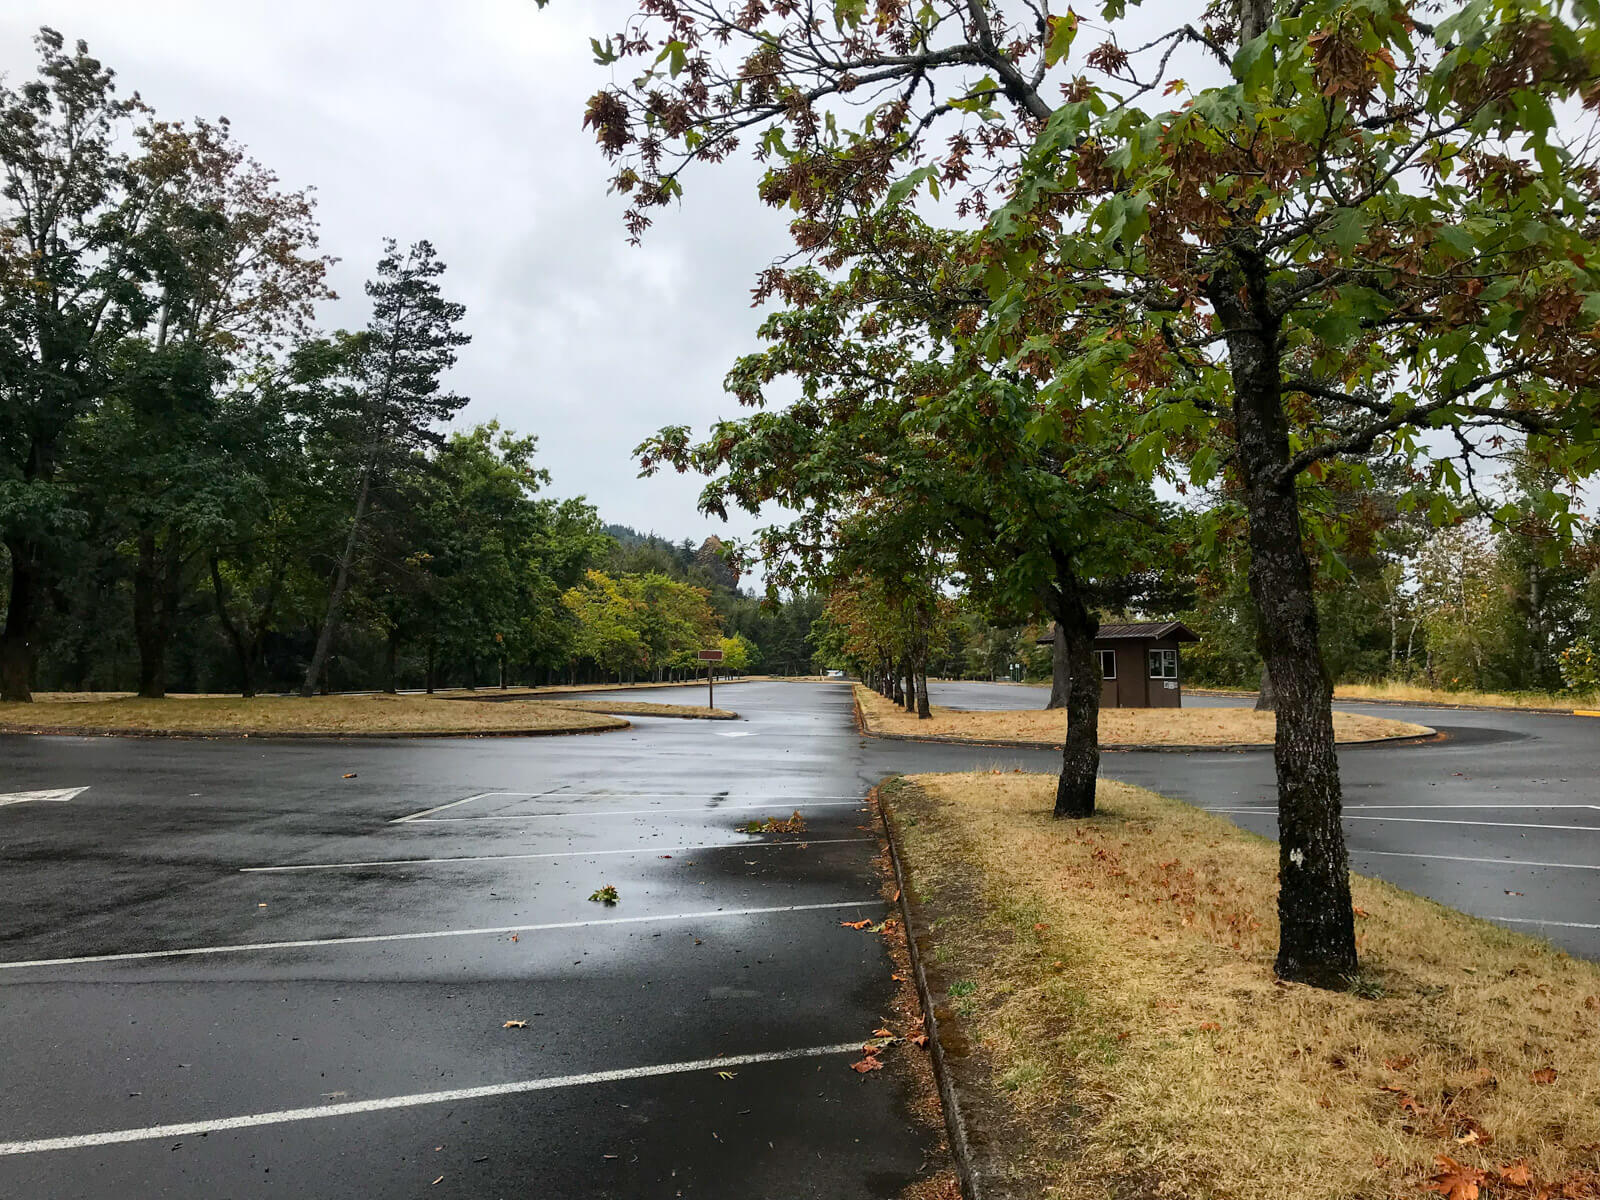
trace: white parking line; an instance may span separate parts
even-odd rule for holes
[[[1350,849],[1351,856],[1383,856],[1446,861],[1493,865],[1588,870],[1600,870],[1600,865],[1583,864],[1527,860],[1516,860],[1408,852]]]
[[[616,855],[656,854],[728,848],[740,848],[749,850],[876,841],[876,838],[835,838],[831,839],[803,839],[791,842],[749,842],[646,846],[638,848],[509,854],[357,861],[330,863],[275,865],[240,869],[241,873],[274,873],[395,866],[411,866],[454,863],[551,859],[569,857],[594,857]]]
[[[562,800],[573,799],[583,800],[606,799],[684,799],[702,798],[722,800],[739,799],[731,796],[705,792],[673,793],[659,793],[620,791],[619,792],[561,793],[557,798]],[[770,793],[757,793],[764,798],[779,804],[818,801],[862,800],[863,796],[839,795],[835,794],[806,796],[774,796]]]
[[[207,1134],[233,1130],[528,1093],[579,1086],[747,1066],[848,1053],[860,1052],[860,1041],[782,1051],[727,1056],[397,1096],[181,1123],[6,1143],[0,1143],[0,1156],[31,1154]]]
[[[1467,808],[1485,808],[1504,811],[1540,810],[1545,807],[1553,811],[1562,808],[1583,808],[1600,813],[1600,805],[1345,805],[1346,811],[1358,808],[1365,810],[1369,808],[1420,808],[1448,808],[1448,810],[1467,810]]]
[[[1473,804],[1360,804],[1343,806],[1343,811],[1368,810],[1491,810],[1502,811],[1525,810],[1587,810],[1600,811],[1600,805],[1583,803],[1567,804]],[[1277,813],[1276,805],[1207,808],[1203,811],[1221,813],[1264,812]]]
[[[467,797],[392,820],[390,823],[407,823],[427,816],[478,800],[499,796],[519,796],[530,798],[550,795],[561,790],[557,788],[546,792],[538,793],[509,792],[505,791],[489,791],[472,795]]]
[[[1356,816],[1344,815],[1344,821],[1370,821],[1396,823],[1415,823],[1500,828],[1535,829],[1553,831],[1576,831],[1600,833],[1600,825],[1562,825],[1542,823],[1498,822],[1435,818]],[[1239,808],[1235,809],[1210,809],[1205,811],[1231,815],[1253,814],[1264,815],[1275,815],[1277,810],[1273,808]]]
[[[739,804],[716,807],[666,808],[623,810],[592,809],[571,811],[512,814],[492,814],[480,817],[454,817],[421,819],[407,818],[421,824],[442,823],[461,823],[558,818],[635,816],[640,815],[699,813],[714,815],[721,812],[759,810],[788,810],[800,808],[831,807],[864,807],[868,802],[864,798],[850,801],[796,801],[761,804]]]
[[[0,962],[0,970],[9,970],[266,951],[508,934],[671,921],[694,921],[734,917],[865,907],[883,902],[879,900],[856,900],[795,905],[711,910],[695,912],[590,919],[575,921],[373,935],[279,941],[18,961]]]
[[[494,797],[521,797],[527,799],[556,797],[561,800],[586,800],[609,799],[639,800],[646,799],[688,799],[706,795],[702,793],[657,793],[635,792],[599,793],[571,793],[555,789],[547,792],[533,793],[514,791],[493,791],[481,793],[391,820],[390,824],[415,822],[439,812],[478,800]],[[770,807],[801,806],[823,801],[851,801],[864,804],[864,797],[829,796],[791,797],[774,801]],[[698,811],[657,809],[652,811]],[[752,805],[752,807],[769,807],[769,805]]]

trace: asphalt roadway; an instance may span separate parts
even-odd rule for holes
[[[719,697],[746,720],[714,724],[641,718],[630,731],[565,738],[365,741],[161,740],[0,736],[0,1198],[134,1197],[891,1197],[939,1166],[930,1134],[907,1117],[904,1081],[888,1070],[858,1077],[847,1065],[883,1015],[893,986],[882,939],[839,927],[841,921],[884,916],[861,796],[886,773],[996,766],[1052,770],[1055,754],[861,739],[853,729],[846,685],[740,683]],[[1600,798],[1595,795],[1600,725],[1579,717],[1376,708],[1447,732],[1439,744],[1346,750],[1342,760],[1355,867],[1600,958]],[[1176,795],[1269,834],[1274,820],[1269,753],[1107,754],[1103,773]],[[1028,707],[1042,694],[1002,685],[935,684],[935,701],[957,707]],[[809,823],[806,842],[736,832],[743,822],[800,809]],[[67,800],[6,800],[29,789],[82,789]],[[621,894],[613,909],[587,899],[606,883]]]

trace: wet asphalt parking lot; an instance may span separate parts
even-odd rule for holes
[[[1053,767],[1054,754],[866,740],[855,734],[845,685],[742,683],[719,697],[746,720],[713,724],[641,718],[626,732],[566,738],[333,742],[0,737],[0,793],[84,788],[70,799],[0,803],[0,1197],[376,1197],[891,1196],[939,1164],[890,1071],[859,1077],[847,1065],[883,1014],[893,984],[881,939],[840,928],[840,921],[883,917],[864,793],[892,771]],[[1342,753],[1354,867],[1600,958],[1600,722],[1583,718],[1384,707],[1374,711],[1435,726],[1446,741]],[[1162,790],[1270,834],[1274,817],[1269,753],[1107,754],[1104,774]],[[1004,685],[934,684],[934,701],[956,707],[1029,707],[1043,693]],[[737,832],[746,820],[804,813],[806,841]],[[621,894],[615,909],[586,899],[605,883]]]

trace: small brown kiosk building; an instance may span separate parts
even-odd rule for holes
[[[1179,644],[1196,642],[1200,639],[1179,621],[1111,623],[1101,625],[1093,646],[1102,676],[1101,707],[1181,707],[1182,677]],[[1053,632],[1039,644],[1054,644]]]

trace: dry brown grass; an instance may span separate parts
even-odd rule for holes
[[[1600,709],[1600,693],[1502,693],[1471,691],[1453,691],[1393,681],[1381,681],[1372,683],[1340,684],[1335,687],[1335,698],[1349,700],[1374,700],[1408,702],[1426,705],[1461,706],[1477,706],[1570,712],[1573,708],[1591,710]]]
[[[1600,968],[1372,879],[1353,880],[1364,975],[1356,992],[1336,993],[1274,982],[1276,846],[1197,809],[1121,784],[1101,783],[1099,816],[1076,824],[1052,820],[1052,777],[994,773],[917,777],[887,800],[905,844],[913,891],[940,917],[929,950],[943,972],[961,979],[963,1030],[985,1054],[994,1094],[1026,1131],[1023,1145],[998,1148],[1031,1171],[1041,1194],[1068,1200],[1138,1195],[1248,1200],[1420,1196],[1444,1154],[1485,1173],[1483,1197],[1519,1197],[1600,1194],[1600,1058],[1595,1052]]]
[[[697,678],[673,681],[566,685],[519,685],[503,689],[486,686],[475,689],[442,689],[436,694],[457,696],[492,693],[503,695],[538,697],[577,693],[581,694],[662,689],[666,688],[705,687],[706,681],[703,674]],[[720,678],[715,681],[718,687],[748,682],[772,681],[780,677],[756,675]]]
[[[738,719],[738,713],[728,710],[698,705],[684,705],[637,701],[574,701],[559,701],[556,706],[569,710],[627,715],[640,715],[685,718],[728,720]]]
[[[1102,709],[1100,715],[1100,743],[1104,746],[1153,745],[1271,745],[1275,735],[1276,715],[1242,707],[1179,709]],[[1058,745],[1065,734],[1066,718],[1060,710],[957,711],[934,706],[931,718],[922,721],[867,687],[855,686],[869,732],[963,738],[979,741],[1020,741]],[[1433,729],[1412,723],[1348,713],[1334,713],[1335,735],[1340,742],[1429,735]]]
[[[59,730],[209,734],[317,734],[340,735],[388,733],[469,734],[516,731],[577,732],[626,727],[626,720],[553,704],[521,701],[485,702],[380,694],[356,696],[209,698],[38,700],[31,704],[0,704],[0,731]]]

